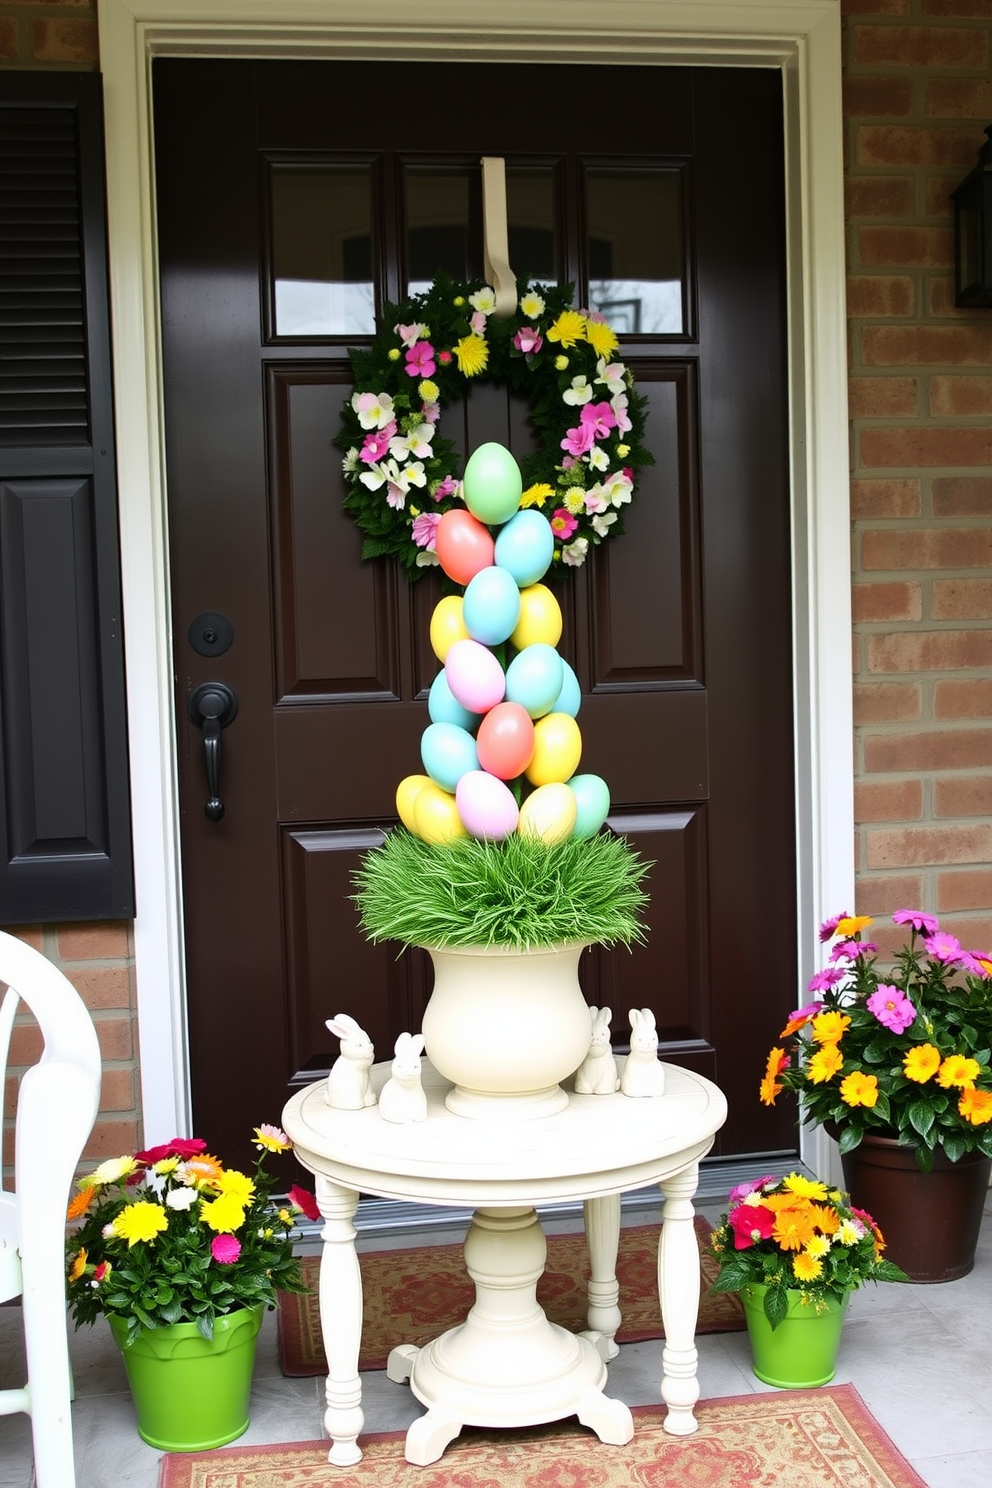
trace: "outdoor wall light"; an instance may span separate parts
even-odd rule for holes
[[[992,123],[985,130],[987,140],[978,153],[978,162],[951,195],[955,205],[956,307],[992,308]]]

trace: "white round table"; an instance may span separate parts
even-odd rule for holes
[[[331,1464],[349,1467],[362,1459],[358,1439],[364,1423],[358,1362],[362,1322],[362,1289],[353,1222],[360,1193],[475,1210],[465,1243],[466,1266],[476,1286],[476,1301],[465,1322],[419,1350],[398,1340],[387,1365],[390,1379],[405,1380],[427,1409],[406,1434],[406,1460],[421,1466],[436,1460],[465,1424],[489,1427],[528,1426],[575,1415],[604,1441],[622,1446],[634,1434],[630,1410],[603,1392],[621,1318],[615,1272],[622,1193],[658,1183],[665,1198],[657,1275],[665,1336],[661,1393],[668,1406],[664,1429],[680,1436],[698,1428],[692,1411],[699,1395],[695,1333],[700,1281],[692,1199],[698,1180],[698,1165],[726,1117],[726,1099],[715,1085],[692,1072],[667,1064],[665,1095],[647,1098],[570,1095],[567,1110],[531,1121],[473,1120],[453,1114],[443,1104],[449,1084],[424,1060],[423,1083],[429,1102],[426,1122],[397,1125],[384,1121],[375,1106],[356,1111],[333,1110],[326,1102],[324,1080],[299,1092],[286,1106],[282,1120],[301,1164],[314,1174],[323,1227],[318,1301],[328,1366],[325,1419]],[[577,1336],[549,1322],[536,1300],[536,1287],[545,1265],[546,1243],[534,1206],[561,1200],[583,1200],[590,1263],[588,1332]],[[371,1080],[377,1093],[390,1075],[389,1063],[375,1065]]]

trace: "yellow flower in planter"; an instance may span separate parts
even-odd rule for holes
[[[212,1229],[218,1232],[232,1233],[240,1228],[245,1218],[245,1206],[234,1194],[222,1194],[215,1199],[202,1203],[200,1211],[200,1219]]]
[[[903,1071],[907,1079],[919,1083],[927,1083],[941,1066],[941,1054],[932,1044],[924,1044],[913,1047],[905,1053],[903,1064]]]
[[[140,1201],[123,1208],[112,1222],[113,1232],[119,1238],[126,1241],[130,1249],[137,1243],[153,1241],[156,1236],[168,1228],[168,1218],[165,1208],[159,1204],[144,1201]]]
[[[845,1077],[840,1086],[840,1096],[850,1106],[874,1107],[878,1099],[878,1077],[856,1071]]]

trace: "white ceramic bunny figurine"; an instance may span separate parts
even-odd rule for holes
[[[398,1124],[424,1121],[427,1117],[427,1100],[421,1082],[421,1057],[424,1047],[424,1035],[402,1032],[396,1040],[390,1078],[382,1088],[379,1099],[379,1114],[385,1120]]]
[[[665,1087],[665,1070],[657,1056],[659,1043],[654,1012],[647,1008],[629,1010],[631,1029],[630,1051],[623,1069],[620,1087],[622,1094],[632,1097],[652,1097],[664,1095]]]
[[[354,1018],[342,1012],[326,1022],[327,1028],[341,1040],[341,1052],[327,1076],[326,1098],[329,1105],[336,1109],[357,1110],[376,1104],[376,1095],[372,1089],[369,1074],[374,1057],[374,1048],[371,1040]]]
[[[591,1006],[589,1010],[592,1024],[590,1047],[575,1076],[575,1093],[580,1094],[612,1094],[619,1088],[620,1082],[615,1059],[612,1053],[609,1026],[612,1014],[611,1009]]]

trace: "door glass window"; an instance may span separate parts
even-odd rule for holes
[[[470,165],[446,168],[410,165],[405,170],[405,190],[408,293],[424,293],[440,272],[462,281],[483,276],[482,165]],[[557,250],[555,228],[554,173],[551,167],[518,167],[507,165],[506,174],[509,260],[514,273],[534,279],[557,280]]]
[[[373,274],[371,165],[365,164],[314,163],[308,164],[273,162],[270,168],[270,186],[275,335],[285,337],[372,335],[375,330],[375,300]]]
[[[635,169],[588,167],[585,172],[586,238],[590,308],[602,313],[620,334],[680,334],[685,328],[683,283],[684,279],[681,174],[677,169]]]

